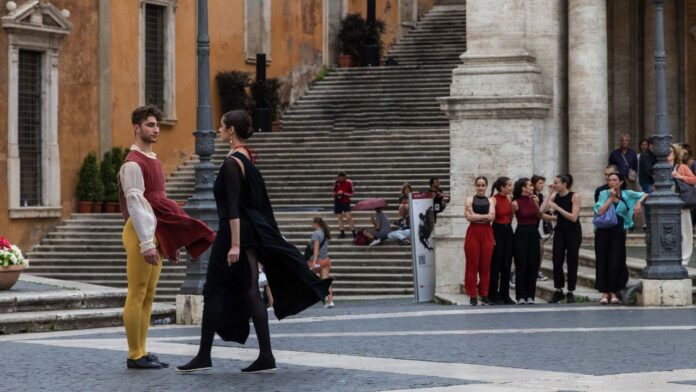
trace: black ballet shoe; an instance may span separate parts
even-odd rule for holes
[[[147,357],[142,357],[135,360],[131,359],[127,359],[127,369],[161,369],[162,365],[157,362],[152,362],[147,359]]]
[[[190,362],[185,365],[176,367],[176,371],[180,373],[187,373],[199,371],[208,370],[212,368],[212,364],[211,359],[203,360],[205,359],[199,359],[199,357],[194,357]]]
[[[272,371],[276,369],[276,366],[274,357],[266,358],[259,357],[248,367],[241,370],[244,373],[255,373],[268,371]]]
[[[169,367],[169,363],[164,362],[159,359],[155,354],[151,353],[148,352],[146,356],[145,357],[148,361],[160,364],[162,368],[167,368]]]

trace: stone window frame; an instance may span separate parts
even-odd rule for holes
[[[164,107],[159,109],[163,111],[163,118],[160,124],[167,125],[174,125],[177,123],[176,104],[176,12],[178,0],[140,0],[139,31],[139,99],[140,105],[145,105],[145,16],[146,4],[161,6],[166,8],[165,18],[164,51],[165,60],[164,71]]]
[[[2,18],[1,24],[8,34],[8,144],[7,174],[8,206],[11,219],[34,218],[54,218],[62,216],[60,164],[58,137],[58,96],[60,44],[61,39],[70,33],[72,25],[68,20],[69,14],[67,10],[60,11],[50,3],[44,3],[37,0],[31,0]],[[42,103],[41,102],[42,194],[40,206],[21,206],[20,195],[20,168],[18,122],[19,50],[28,50],[41,53]]]
[[[244,56],[246,64],[256,64],[256,53],[266,53],[266,63],[271,64],[271,34],[272,36],[271,16],[272,0],[244,0]],[[264,35],[261,39],[261,50],[252,52],[253,46],[250,42],[251,36],[249,33],[254,25],[251,21],[249,13],[251,8],[248,5],[250,1],[255,2],[260,4],[262,14],[261,19],[263,20],[261,33]]]

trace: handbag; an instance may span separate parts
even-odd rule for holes
[[[634,169],[630,168],[630,166],[627,161],[625,156],[622,152],[621,155],[624,161],[629,168],[628,176],[628,180],[632,182],[636,182],[638,180],[638,176],[636,171]]]
[[[551,234],[553,231],[553,226],[551,222],[547,221],[543,221],[542,227],[543,231],[544,234],[547,235]]]
[[[314,249],[313,248],[312,243],[308,244],[307,243],[304,253],[304,257],[306,261],[308,261],[313,257],[313,253]],[[320,249],[323,246],[326,241],[326,236],[321,242],[319,246]]]
[[[696,186],[688,184],[683,181],[679,180],[675,180],[678,193],[684,204],[681,208],[693,209],[691,208],[696,208]]]
[[[610,228],[618,224],[618,220],[615,209],[614,204],[615,203],[611,203],[608,209],[602,214],[595,213],[593,220],[593,224],[596,228],[601,229]]]

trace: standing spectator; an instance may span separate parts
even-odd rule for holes
[[[614,165],[618,168],[618,172],[626,179],[628,184],[626,186],[630,189],[637,189],[638,181],[637,173],[638,167],[638,161],[636,152],[629,147],[630,143],[630,136],[625,133],[620,135],[619,142],[619,148],[618,148],[611,152],[608,163]]]
[[[599,198],[600,193],[604,190],[608,190],[610,188],[608,184],[609,182],[609,176],[614,173],[618,173],[618,168],[614,165],[610,164],[609,163],[604,170],[604,172],[605,184],[596,188],[595,191],[594,196],[594,200],[596,203]],[[625,189],[625,185],[624,187],[621,189]]]
[[[538,274],[539,246],[540,237],[538,227],[538,220],[540,216],[538,198],[534,194],[534,187],[529,178],[521,178],[514,184],[512,207],[516,217],[517,225],[514,235],[514,256],[516,280],[515,284],[517,304],[534,304],[536,282]]]
[[[641,152],[639,155],[639,181],[642,191],[646,193],[650,193],[653,191],[654,181],[654,177],[653,166],[657,163],[657,159],[653,152],[653,146],[651,142],[644,138],[640,145],[641,147]],[[647,143],[647,147],[644,151],[643,148]]]
[[[633,225],[633,214],[641,214],[641,204],[648,194],[631,190],[621,189],[625,179],[618,173],[611,173],[608,180],[609,189],[601,191],[598,200],[594,206],[595,214],[604,215],[611,206],[615,209],[617,224],[608,228],[595,228],[596,281],[596,288],[602,295],[600,303],[604,305],[610,302],[614,304],[619,304],[618,292],[625,287],[628,280],[628,273],[626,265],[626,230]]]
[[[679,144],[673,144],[669,155],[667,159],[668,163],[673,166],[672,177],[675,179],[691,185],[696,185],[696,176],[685,163],[687,159],[687,151],[682,148]],[[691,214],[689,208],[681,208],[681,215],[682,257],[682,265],[686,266],[689,262],[693,251],[693,232]]]
[[[486,177],[480,176],[475,179],[475,195],[467,197],[465,209],[465,217],[470,223],[466,233],[466,237],[464,247],[466,260],[465,275],[465,290],[470,299],[470,305],[477,306],[477,291],[481,298],[482,304],[487,305],[493,304],[488,297],[490,280],[490,267],[494,243],[491,223],[495,217],[495,199],[486,197],[486,192],[488,185]]]
[[[539,223],[543,221],[542,229],[544,235],[540,235],[540,247],[538,272],[537,279],[543,281],[549,280],[540,269],[543,258],[545,242],[553,235],[551,223],[544,220],[538,219],[537,222],[537,228],[539,228]],[[534,187],[534,195],[537,196],[539,205],[543,205],[544,199],[543,190],[544,190],[546,178],[539,175],[532,175],[531,180]],[[541,210],[542,214],[547,211]]]
[[[574,180],[570,174],[563,174],[555,177],[554,182],[551,186],[552,192],[547,202],[541,209],[552,208],[555,212],[553,219],[557,222],[554,230],[553,245],[553,274],[555,291],[550,302],[557,303],[564,299],[569,303],[575,303],[574,293],[576,287],[579,253],[582,240],[582,232],[579,217],[581,205],[579,195],[570,191]],[[565,285],[563,265],[566,258],[568,269],[568,294],[564,294],[563,289]]]
[[[434,214],[436,219],[437,215],[443,211],[446,207],[449,200],[449,193],[440,190],[440,182],[439,178],[431,178],[429,181],[430,187],[429,191],[434,195]]]
[[[382,240],[386,239],[390,231],[390,224],[388,219],[386,215],[382,210],[383,209],[379,207],[375,209],[375,215],[371,216],[371,221],[373,225],[373,228],[363,230],[363,233],[368,239],[370,241],[369,246],[374,246],[380,244]]]
[[[492,225],[492,229],[494,238],[494,245],[491,263],[489,293],[489,297],[495,304],[514,304],[515,302],[509,296],[511,264],[512,264],[514,237],[511,223],[513,214],[511,200],[511,196],[513,188],[512,181],[507,177],[499,177],[495,182],[492,187],[491,195],[493,196],[495,209],[495,218]]]
[[[355,238],[356,234],[351,212],[351,200],[350,198],[354,192],[353,183],[347,176],[345,172],[339,172],[333,189],[334,203],[334,214],[336,214],[341,238],[345,238],[344,227],[344,221],[347,221]]]
[[[329,227],[321,217],[314,217],[312,226],[314,231],[311,235],[309,243],[312,252],[312,256],[308,261],[308,266],[313,272],[318,273],[321,279],[326,279],[330,277],[331,262],[328,254],[329,242],[331,238]],[[325,308],[329,309],[334,307],[333,298],[332,287],[329,285],[328,295],[326,301]]]

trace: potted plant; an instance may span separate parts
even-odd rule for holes
[[[96,155],[94,152],[90,152],[84,160],[80,171],[77,189],[77,196],[79,201],[78,206],[78,212],[91,212],[95,210],[94,204],[103,200],[104,189],[99,172]],[[101,210],[101,206],[99,203],[99,207]]]
[[[118,204],[118,193],[116,171],[113,165],[113,155],[111,151],[107,151],[104,155],[100,167],[101,178],[104,186],[104,202],[102,211],[108,213],[116,212],[116,207]]]
[[[116,179],[118,178],[118,174],[122,165],[123,165],[125,158],[130,151],[130,148],[122,148],[117,146],[112,148],[111,152],[112,158],[112,166],[114,169]],[[118,180],[116,180],[117,187],[116,192],[116,203],[114,207],[114,212],[121,212],[120,204],[118,201],[118,196],[119,192],[118,185]]]
[[[261,109],[267,109],[272,123],[273,130],[276,131],[280,126],[280,120],[279,122],[281,104],[280,89],[282,85],[278,78],[270,78],[264,82],[254,81],[251,86],[251,97],[255,110],[255,114]]]
[[[221,109],[223,113],[227,112],[231,110],[242,109],[247,111],[252,107],[246,90],[250,83],[250,73],[239,71],[221,71],[216,74],[216,79],[220,101]]]
[[[338,61],[341,68],[350,67],[359,62],[361,54],[361,47],[364,37],[367,33],[367,27],[365,19],[359,14],[348,14],[342,21],[338,37],[340,48],[340,53]]]
[[[14,286],[23,270],[28,267],[28,261],[24,258],[20,249],[15,245],[10,244],[5,238],[0,236],[0,290],[7,290]]]

